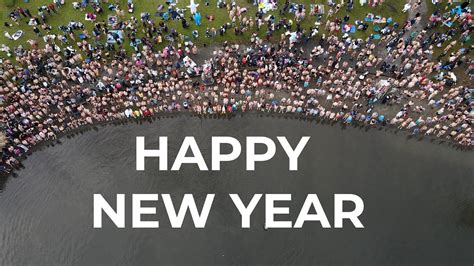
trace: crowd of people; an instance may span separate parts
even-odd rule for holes
[[[91,37],[80,21],[61,26],[64,35],[50,34],[47,16],[60,10],[63,3],[59,0],[41,10],[41,16],[32,16],[30,11],[16,9],[11,21],[28,20],[45,44],[30,40],[30,48],[19,46],[12,49],[4,45],[3,52],[12,54],[16,59],[3,59],[1,69],[1,121],[7,141],[2,153],[0,172],[7,173],[19,165],[19,159],[38,143],[53,139],[72,130],[95,123],[125,119],[141,119],[168,112],[191,112],[201,115],[227,115],[238,112],[269,112],[338,121],[348,124],[387,125],[408,130],[415,135],[431,135],[452,140],[460,145],[472,146],[473,95],[474,90],[468,81],[458,81],[458,75],[472,75],[472,60],[469,55],[470,46],[456,44],[469,41],[473,26],[470,5],[463,5],[449,16],[438,10],[421,26],[420,15],[415,13],[404,24],[394,27],[378,40],[371,37],[364,40],[345,36],[317,34],[293,25],[286,20],[267,19],[259,12],[254,18],[244,19],[246,12],[234,3],[219,2],[228,10],[230,19],[240,15],[240,29],[251,30],[253,26],[247,23],[262,20],[271,36],[281,28],[286,28],[277,40],[260,36],[256,31],[246,44],[224,43],[220,46],[199,48],[190,40],[170,41],[162,49],[157,47],[164,35],[177,40],[180,34],[162,20],[158,24],[147,14],[141,14],[141,23],[136,19],[125,21],[96,22]],[[98,13],[105,8],[120,10],[119,6],[85,1],[78,8],[91,4]],[[448,22],[453,22],[446,32],[433,29]],[[196,64],[192,58],[198,55],[207,58],[202,65]],[[124,47],[126,40],[135,51],[130,56]],[[449,43],[435,59],[435,49]],[[139,28],[146,34],[143,38],[136,38]],[[230,23],[227,29],[239,28],[238,23]],[[111,39],[105,45],[97,41],[101,38]],[[341,22],[328,20],[329,28]],[[298,16],[302,16],[303,10],[295,6]],[[129,1],[128,10],[133,13],[133,3]],[[289,7],[279,7],[271,2],[284,13]],[[292,28],[297,34],[288,33]]]

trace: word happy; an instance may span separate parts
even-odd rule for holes
[[[254,171],[256,162],[261,162],[270,160],[276,154],[276,145],[274,141],[268,137],[256,136],[246,138],[246,171]],[[240,142],[236,138],[225,136],[212,137],[212,154],[211,171],[219,171],[222,162],[229,162],[235,160],[240,156],[242,149]],[[168,138],[165,136],[159,137],[159,149],[145,149],[145,137],[138,136],[136,139],[136,171],[145,171],[145,158],[150,157],[159,157],[159,170],[164,171],[168,170]],[[208,171],[209,169],[196,142],[195,138],[189,136],[184,138],[182,144],[171,168],[171,171],[179,171],[183,164],[196,164],[201,171]],[[289,171],[298,171],[298,158],[311,137],[304,135],[300,140],[296,147],[292,148],[286,137],[277,137],[278,141],[288,157],[289,161]],[[229,153],[223,154],[221,151],[221,145],[230,145],[233,150]],[[266,152],[262,153],[256,153],[256,145],[262,145],[266,147]],[[191,156],[185,156],[189,150],[193,155]]]

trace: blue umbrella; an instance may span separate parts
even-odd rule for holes
[[[201,14],[198,12],[194,14],[194,19],[196,26],[200,26],[201,24]]]
[[[379,115],[378,117],[378,121],[381,122],[383,122],[385,119],[384,115]]]
[[[351,123],[353,119],[354,118],[350,115],[346,118],[346,122],[349,123]]]

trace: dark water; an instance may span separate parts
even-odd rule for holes
[[[70,139],[63,139],[61,144],[38,151],[24,162],[26,168],[18,173],[18,177],[9,179],[0,196],[0,265],[23,264],[139,264],[235,264],[252,263],[275,264],[457,264],[472,265],[474,261],[474,160],[472,152],[464,152],[428,141],[408,140],[405,134],[352,128],[341,130],[340,126],[331,126],[289,119],[246,117],[229,120],[201,119],[182,116],[142,125],[107,126]],[[305,134],[312,137],[300,158],[298,172],[289,172],[287,157],[277,143],[277,156],[269,162],[257,164],[256,172],[246,172],[244,155],[233,163],[223,163],[221,172],[198,172],[194,166],[184,166],[180,172],[157,172],[157,160],[146,160],[146,172],[135,172],[135,138],[139,134],[147,137],[147,147],[157,147],[158,135],[169,135],[170,162],[174,158],[184,136],[194,135],[209,166],[210,164],[210,135],[227,135],[239,138],[242,144],[248,135],[287,136],[292,144]],[[227,193],[239,193],[246,203],[254,193],[292,193],[291,220],[295,220],[306,194],[317,193],[329,219],[333,223],[333,194],[338,193],[354,193],[364,198],[365,210],[360,218],[366,229],[355,229],[348,223],[341,229],[322,229],[319,223],[306,223],[303,229],[264,229],[264,203],[262,199],[252,217],[250,229],[240,229],[240,217]],[[132,193],[170,193],[179,203],[184,193],[194,193],[200,209],[206,193],[215,193],[216,197],[205,229],[194,229],[191,218],[186,218],[182,229],[171,229],[161,199],[151,205],[157,207],[159,213],[151,218],[160,221],[160,229],[116,229],[108,218],[104,218],[104,229],[93,229],[92,199],[94,193],[101,193],[113,204],[116,193],[126,193],[129,208]],[[127,226],[131,225],[131,210],[127,208]]]

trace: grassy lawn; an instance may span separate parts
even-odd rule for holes
[[[188,20],[191,26],[184,30],[179,21],[167,21],[169,28],[174,28],[179,32],[190,37],[193,30],[198,29],[200,37],[193,41],[199,45],[217,43],[225,41],[234,42],[243,42],[249,39],[250,36],[257,28],[251,30],[240,36],[236,36],[232,30],[221,36],[211,39],[205,38],[205,31],[206,27],[219,29],[220,26],[230,21],[226,8],[220,9],[216,7],[216,0],[209,0],[210,4],[206,7],[205,0],[195,0],[199,5],[198,10],[202,15],[202,24],[199,28],[192,21]],[[27,25],[28,19],[22,17],[19,21],[20,26],[13,23],[13,27],[5,27],[4,21],[12,22],[8,16],[10,11],[17,6],[28,8],[34,16],[37,14],[38,7],[42,5],[51,3],[52,0],[30,0],[29,4],[21,0],[0,0],[0,11],[1,25],[0,44],[5,44],[11,47],[21,44],[29,46],[26,42],[29,39],[38,39],[34,32],[32,27]],[[377,7],[360,6],[359,2],[355,0],[353,9],[350,13],[343,7],[339,12],[332,16],[332,18],[338,17],[342,18],[347,14],[350,16],[349,23],[354,23],[355,20],[363,20],[367,13],[371,13],[389,18],[390,17],[396,22],[403,24],[406,18],[407,14],[401,12],[405,1],[393,0],[386,0],[383,4]],[[56,14],[52,13],[47,19],[47,23],[53,26],[53,33],[62,33],[58,28],[58,26],[67,24],[72,20],[83,22],[90,35],[95,22],[85,21],[84,17],[86,12],[94,12],[89,5],[84,11],[74,9],[71,0],[66,0],[65,5],[60,8]],[[157,23],[162,19],[154,16],[159,3],[164,4],[164,1],[134,0],[135,10],[133,14],[129,14],[126,10],[127,4],[127,0],[121,0],[113,1],[109,0],[109,3],[118,3],[121,9],[125,10],[125,16],[121,19],[127,19],[133,16],[140,20],[140,12],[148,12]],[[324,27],[328,11],[327,0],[294,0],[292,3],[304,4],[306,9],[306,17],[302,24],[302,28],[308,29],[313,26],[316,20],[316,16],[310,16],[309,13],[310,4],[325,4],[325,11],[320,28],[320,34],[324,33]],[[245,16],[254,18],[258,8],[246,0],[236,0],[237,4],[242,7],[247,7],[248,11]],[[19,29],[23,30],[24,34],[19,40],[13,41],[5,37],[3,33],[7,31],[12,34]],[[354,37],[365,38],[374,32],[371,24],[367,31],[358,31],[351,35]],[[107,9],[107,4],[103,4],[104,13],[97,18],[98,21],[106,21],[108,14],[116,14]],[[184,8],[189,4],[189,0],[178,0],[178,7]],[[14,7],[7,7],[5,3],[9,1],[15,1]],[[294,14],[286,13],[285,17],[294,21]],[[262,37],[265,35],[266,26],[263,26],[259,33]],[[206,19],[206,15],[211,15],[216,18],[211,22]],[[280,17],[278,10],[272,12],[278,21]],[[278,0],[279,8],[283,8],[284,0]],[[276,32],[273,38],[279,38],[280,32]],[[190,16],[189,9],[185,15]],[[44,41],[39,41],[40,46]],[[142,33],[140,31],[138,37],[140,37]]]
[[[439,3],[436,7],[431,1],[427,1],[427,5],[428,11],[429,14],[433,14],[436,10],[437,11],[444,14],[450,12],[451,9],[461,4],[461,2],[456,2],[451,5],[450,5],[446,2]],[[463,43],[459,41],[460,34],[459,30],[454,36],[453,40],[457,40],[457,41],[456,45],[452,48],[452,51],[456,51],[462,47],[466,47],[471,43]],[[444,48],[451,42],[449,41],[444,43],[443,43],[442,47],[438,48],[439,47],[435,47],[435,54],[437,54],[441,53]],[[436,31],[441,33],[445,32],[449,29],[447,26],[443,25],[433,29]],[[459,22],[455,22],[453,26],[450,28],[456,28]]]
[[[453,40],[456,40],[458,42],[448,51],[448,57],[450,52],[455,52],[462,48],[466,48],[470,47],[471,49],[468,55],[472,57],[472,47],[473,49],[472,41],[463,43],[459,39],[461,33],[457,32],[454,36],[452,40],[448,41],[444,42],[441,47],[434,46],[434,57],[437,58],[451,42]],[[431,1],[427,1],[428,14],[432,14],[436,11],[443,13],[447,13],[453,8],[462,3],[460,2],[456,2],[451,5],[450,6],[447,2],[443,2],[435,6]],[[456,68],[453,72],[455,73],[459,81],[468,83],[471,82],[468,75],[465,72],[465,68]],[[436,31],[441,33],[445,32],[449,28],[443,25],[434,29]],[[456,27],[458,22],[455,23],[452,28]],[[447,56],[446,56],[440,60],[446,60]]]

